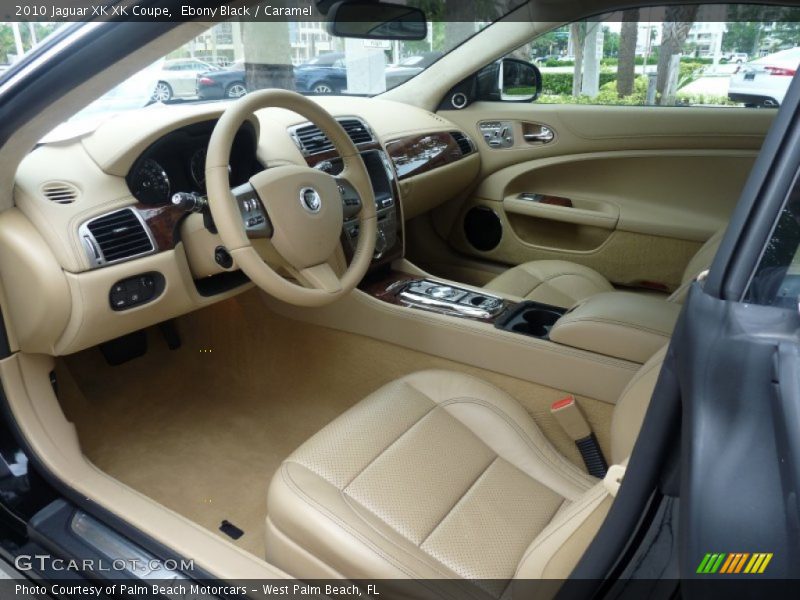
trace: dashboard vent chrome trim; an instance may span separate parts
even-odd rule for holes
[[[451,131],[450,134],[459,146],[462,156],[466,156],[473,153],[475,150],[475,146],[471,139],[467,135],[462,132],[458,131]]]
[[[52,181],[42,184],[40,190],[44,197],[51,202],[64,205],[73,203],[77,199],[80,194],[78,188],[74,184],[62,181]]]
[[[96,268],[151,254],[156,251],[156,244],[152,234],[139,212],[131,208],[124,208],[91,219],[83,223],[79,228],[78,233],[92,268]]]
[[[305,157],[333,150],[333,145],[326,135],[313,123],[305,123],[288,128],[290,135]],[[375,137],[369,126],[362,119],[355,117],[337,117],[337,121],[343,128],[356,146],[374,142]]]

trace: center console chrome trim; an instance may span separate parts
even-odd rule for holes
[[[502,312],[505,306],[502,298],[485,293],[475,291],[428,279],[417,279],[410,281],[405,281],[390,291],[397,291],[397,298],[402,305],[447,315],[478,319],[492,319]],[[428,284],[437,288],[448,288],[455,292],[456,300],[441,298],[415,290],[420,284]],[[471,301],[481,297],[493,305],[489,307],[471,304]]]

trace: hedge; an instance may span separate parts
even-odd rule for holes
[[[572,93],[573,79],[573,73],[542,73],[542,94],[549,95],[563,95]],[[600,86],[616,80],[616,73],[600,73]]]
[[[593,97],[585,96],[575,97],[571,95],[571,87],[569,92],[556,94],[543,93],[537,102],[545,104],[580,104],[603,105],[645,105],[645,101],[649,78],[640,76],[634,80],[634,90],[632,94],[620,99],[617,94],[615,79],[602,85],[597,96]],[[701,105],[734,106],[738,105],[725,97],[708,96],[701,94],[692,94],[678,91],[676,105]]]
[[[681,63],[696,63],[708,65],[713,63],[713,59],[706,57],[695,57],[691,55],[682,55],[680,59]],[[540,63],[539,66],[548,67],[559,67],[574,66],[574,60],[563,60],[549,59]],[[618,65],[618,58],[611,57],[602,58],[600,62],[601,66],[614,66]],[[648,56],[647,65],[656,65],[658,62],[658,54],[657,49]],[[644,56],[635,56],[635,65],[640,66],[644,64]]]

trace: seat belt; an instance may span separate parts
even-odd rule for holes
[[[574,396],[570,395],[553,403],[550,409],[551,413],[567,434],[574,442],[580,453],[589,474],[595,477],[604,478],[608,470],[608,465],[596,438],[575,400]]]

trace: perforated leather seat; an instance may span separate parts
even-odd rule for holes
[[[566,578],[600,526],[612,501],[602,482],[592,477],[558,453],[519,403],[499,389],[475,377],[447,371],[425,371],[403,377],[379,389],[316,434],[287,459],[272,479],[268,501],[266,559],[296,577],[313,579],[335,577],[387,579],[405,578],[481,580],[473,593],[498,598],[512,579]],[[637,435],[665,353],[663,349],[640,369],[617,403],[612,424],[611,460],[617,464],[628,457]]]
[[[603,275],[588,267],[567,261],[557,260],[541,260],[521,264],[506,271],[495,278],[485,286],[488,290],[503,294],[566,308],[597,293],[613,291],[614,287]],[[683,274],[681,289],[701,272],[709,267],[721,241],[724,229],[716,233],[702,246],[689,263]]]

